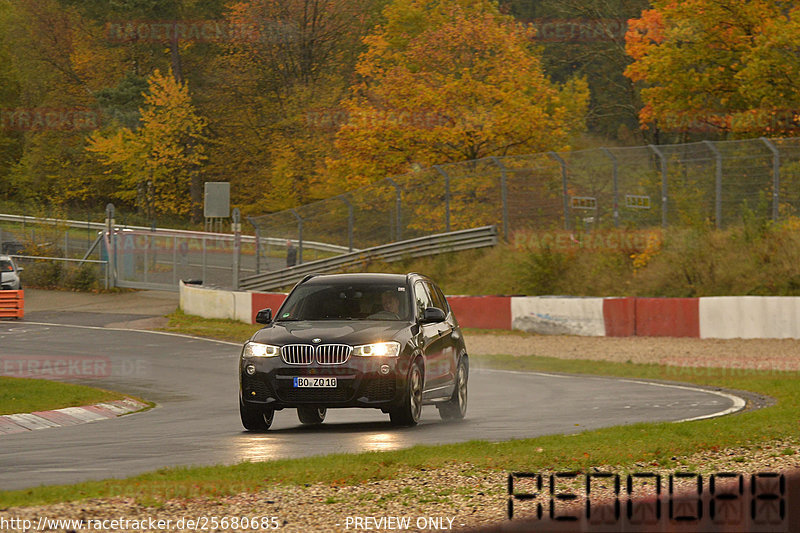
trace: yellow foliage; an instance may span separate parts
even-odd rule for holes
[[[585,80],[574,80],[563,86],[556,85],[545,76],[539,58],[531,46],[531,29],[500,13],[495,3],[488,0],[397,0],[386,9],[386,24],[377,28],[365,41],[369,47],[356,67],[363,80],[353,87],[353,96],[345,103],[349,119],[337,134],[337,147],[342,157],[328,162],[342,189],[365,185],[385,176],[400,174],[415,167],[487,157],[563,149],[575,133],[582,130],[588,101],[588,89]]]
[[[146,209],[152,214],[158,213],[185,215],[192,209],[190,190],[192,179],[199,172],[199,168],[206,158],[203,131],[206,125],[205,120],[196,113],[192,104],[187,85],[176,82],[171,73],[163,75],[156,69],[148,81],[148,91],[145,95],[146,106],[140,110],[142,126],[135,131],[123,127],[115,131],[104,133],[97,132],[89,138],[88,150],[96,155],[103,165],[107,167],[107,173],[115,177],[119,185],[117,195],[120,199],[137,202],[140,208]]]

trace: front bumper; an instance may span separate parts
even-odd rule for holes
[[[280,357],[240,359],[240,395],[242,400],[248,403],[266,405],[278,409],[302,406],[329,407],[362,407],[387,408],[396,403],[403,390],[408,369],[403,357],[351,357],[346,363],[339,365],[287,365]],[[295,376],[324,377],[337,377],[337,388],[295,388],[292,381]],[[257,369],[253,375],[248,375],[245,369],[250,363]],[[385,364],[389,369],[387,373],[380,372]]]

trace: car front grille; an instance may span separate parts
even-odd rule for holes
[[[297,344],[295,345],[286,345],[281,348],[281,355],[284,362],[291,365],[311,365],[315,358],[319,365],[340,365],[345,363],[349,358],[352,351],[352,347],[348,345],[338,344],[329,344],[317,346]]]
[[[309,365],[312,363],[314,356],[314,347],[310,345],[286,345],[281,348],[281,355],[284,362],[291,365]]]
[[[329,344],[327,345],[321,345],[317,347],[316,354],[317,362],[321,365],[337,365],[345,363],[349,358],[352,351],[352,347],[347,345],[339,344]]]

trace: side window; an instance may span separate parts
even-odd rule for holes
[[[414,286],[414,291],[415,305],[417,310],[416,312],[417,316],[421,317],[423,315],[424,309],[433,305],[427,291],[424,286],[421,282],[417,282]]]
[[[448,305],[445,297],[439,287],[431,283],[428,287],[430,293],[431,293],[433,304],[436,307],[442,310],[447,314],[449,311]]]

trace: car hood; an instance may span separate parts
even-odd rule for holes
[[[400,332],[410,327],[409,322],[395,321],[298,321],[296,322],[277,322],[257,332],[253,337],[252,341],[268,344],[282,345],[299,343],[304,344],[311,344],[315,338],[321,339],[320,344],[337,343],[355,345],[392,340],[396,338]]]

